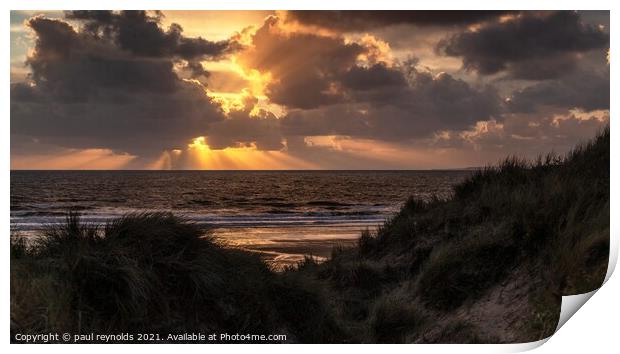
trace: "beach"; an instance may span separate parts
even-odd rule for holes
[[[448,171],[11,171],[11,229],[26,238],[33,237],[45,226],[63,223],[67,212],[71,210],[79,212],[84,223],[101,224],[130,212],[157,211],[173,212],[211,231],[216,238],[229,245],[260,253],[267,262],[278,268],[298,262],[309,256],[321,261],[329,256],[334,246],[351,246],[365,229],[374,230],[402,206],[408,196],[424,199],[432,196],[445,197],[450,195],[452,186],[470,175],[471,171]]]

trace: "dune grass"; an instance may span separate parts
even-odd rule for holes
[[[331,328],[299,327],[300,320],[289,313],[299,307],[308,310],[307,319],[329,324],[330,320],[322,303],[312,291],[278,278],[257,255],[218,244],[208,231],[169,213],[151,213],[129,214],[100,227],[81,222],[77,214],[70,213],[64,225],[49,227],[34,245],[28,246],[22,241],[13,242],[11,249],[11,316],[15,331],[22,333],[60,332],[77,333],[179,333],[183,332],[277,334],[290,329],[290,335],[307,338],[324,337],[320,333]],[[278,306],[284,303],[291,308]]]
[[[336,306],[342,323],[357,330],[351,335],[359,341],[378,342],[454,342],[455,338],[468,342],[487,341],[530,341],[550,336],[557,325],[561,296],[591,291],[600,286],[606,274],[609,250],[609,127],[592,140],[576,147],[565,156],[550,154],[532,162],[512,157],[495,166],[490,166],[475,172],[465,181],[455,186],[453,196],[446,200],[435,198],[427,200],[409,199],[399,212],[375,232],[363,231],[356,249],[340,251],[325,263],[318,265],[305,264],[297,271],[322,280],[337,301]],[[512,327],[503,329],[504,333],[495,333],[462,315],[464,311],[485,303],[496,288],[507,288],[521,280],[529,287],[527,298],[518,305],[504,304],[505,310],[521,317]],[[378,320],[385,324],[378,327],[390,328],[388,338],[384,332],[373,330]],[[394,324],[381,320],[387,312],[394,314]],[[398,325],[400,317],[411,317],[410,326]],[[444,321],[417,321],[413,318],[448,318]],[[407,284],[407,291],[402,291],[403,284]]]
[[[552,334],[557,323],[561,296],[590,291],[600,286],[606,273],[609,250],[609,127],[591,141],[577,147],[565,156],[550,155],[532,162],[510,157],[497,166],[482,169],[454,188],[453,196],[447,199],[407,200],[402,209],[375,232],[364,231],[355,248],[335,248],[330,259],[320,264],[310,257],[280,273],[272,272],[257,255],[220,244],[206,230],[170,213],[129,214],[100,227],[82,222],[77,214],[70,213],[64,225],[47,228],[33,245],[27,245],[22,237],[11,240],[11,332],[38,333],[50,331],[80,333],[147,332],[151,333],[208,332],[286,334],[289,342],[316,343],[347,342],[376,343],[415,342],[475,343],[537,340]],[[499,309],[515,317],[515,324],[495,329],[484,315]],[[499,290],[509,293],[526,286],[526,299],[517,294],[509,301],[494,303],[493,293]]]

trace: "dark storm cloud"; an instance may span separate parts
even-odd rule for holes
[[[251,145],[255,146],[259,150],[280,150],[284,147],[282,134],[278,118],[274,115],[264,111],[257,117],[249,117],[249,111],[240,111],[242,112],[232,113],[228,119],[212,124],[209,131],[208,142],[211,149],[220,149],[228,147],[239,147]]]
[[[27,21],[28,26],[33,29],[37,36],[36,44],[37,50],[49,56],[58,56],[67,57],[70,53],[71,49],[74,45],[74,42],[77,38],[77,34],[69,24],[63,21],[45,18],[46,17],[38,16]]]
[[[480,22],[496,18],[511,11],[472,11],[432,10],[416,10],[412,11],[402,10],[351,10],[331,11],[321,10],[315,11],[311,10],[287,11],[288,18],[304,24],[317,26],[342,31],[362,31],[391,25],[408,24],[423,26],[443,26],[466,25]]]
[[[459,132],[446,132],[428,144],[434,147],[455,149],[462,151],[476,151],[480,155],[487,155],[482,161],[491,162],[499,161],[509,155],[533,158],[540,156],[541,152],[550,151],[561,154],[567,152],[579,142],[587,141],[609,124],[609,112],[580,113],[579,117],[566,110],[562,111],[554,110],[556,112],[507,114],[503,122],[488,121],[465,133]]]
[[[462,58],[464,67],[486,75],[506,71],[514,78],[529,79],[546,79],[558,77],[576,67],[580,54],[594,49],[606,49],[609,44],[609,34],[596,25],[584,23],[578,13],[571,11],[559,11],[551,13],[523,12],[512,20],[488,23],[477,29],[464,31],[438,43],[438,50],[445,55]]]
[[[603,70],[599,72],[591,70],[581,70],[556,80],[544,81],[524,88],[516,91],[512,95],[508,106],[511,112],[533,112],[542,107],[546,106],[567,109],[575,108],[587,111],[598,110],[608,110],[610,107],[610,78],[608,70]]]
[[[201,66],[200,61],[219,59],[241,48],[235,40],[210,41],[200,37],[192,38],[183,36],[183,28],[178,24],[174,23],[165,31],[160,24],[163,14],[156,12],[152,15],[145,11],[117,11],[79,10],[66,12],[66,17],[70,19],[79,20],[84,34],[90,34],[93,38],[112,42],[122,49],[130,52],[135,55],[156,58],[169,58],[182,59],[187,62],[187,68],[193,78],[205,78],[209,75]]]
[[[252,47],[236,56],[242,64],[260,71],[272,73],[274,81],[268,84],[267,93],[272,102],[293,108],[309,109],[324,105],[341,102],[343,98],[342,93],[334,89],[333,83],[347,70],[354,64],[358,56],[367,50],[357,43],[345,43],[342,38],[328,37],[305,33],[286,33],[281,31],[279,18],[269,17],[252,38]]]
[[[373,89],[364,84],[359,91],[351,91],[347,94],[354,100],[345,104],[335,105],[319,109],[292,112],[282,120],[284,131],[290,135],[343,135],[392,141],[410,139],[423,137],[437,130],[452,129],[466,129],[480,120],[486,120],[501,113],[501,100],[492,87],[476,89],[465,82],[444,73],[436,76],[409,68],[413,75],[404,85],[399,82],[390,89],[379,86]],[[397,70],[392,70],[388,76],[396,75]]]
[[[229,112],[227,119],[217,122],[211,124],[209,128],[208,144],[211,149],[222,149],[228,147],[241,147],[251,145],[255,146],[258,150],[281,150],[284,146],[279,119],[272,113],[259,108],[255,115],[251,116],[252,111],[258,103],[258,99],[250,94],[243,97],[243,108]]]
[[[477,31],[464,31],[462,26],[452,26],[448,33],[461,32],[441,43],[441,49],[448,55],[463,57],[464,67],[486,74],[508,72],[510,76],[494,81],[494,85],[504,85],[502,92],[513,91],[507,101],[494,88],[460,79],[453,73],[435,73],[414,60],[405,62],[390,58],[389,47],[371,35],[357,40],[347,40],[337,33],[322,31],[312,32],[282,23],[277,17],[269,17],[250,39],[251,43],[242,47],[234,41],[211,42],[205,39],[185,37],[179,25],[161,28],[160,14],[150,12],[74,11],[66,15],[77,28],[62,20],[36,17],[27,22],[35,34],[35,46],[26,61],[32,75],[27,82],[11,84],[11,135],[37,140],[40,145],[51,144],[72,148],[105,148],[142,156],[154,156],[164,149],[183,148],[196,136],[206,136],[211,149],[252,145],[261,150],[287,150],[306,154],[305,136],[336,135],[410,145],[434,136],[437,131],[449,131],[457,137],[463,132],[473,132],[480,121],[493,122],[503,132],[480,136],[488,147],[502,137],[522,131],[511,127],[517,115],[529,115],[527,123],[534,127],[537,119],[551,126],[553,114],[575,108],[586,111],[609,109],[609,69],[601,68],[604,58],[595,49],[607,48],[610,35],[582,22],[574,12],[544,13],[524,13],[507,22],[498,20],[500,12],[427,12],[423,18],[418,12],[360,12],[355,20],[348,11],[326,15],[342,17],[331,29],[346,30],[386,26],[393,23],[412,23],[420,25],[476,25]],[[199,62],[221,58],[233,52],[243,70],[255,69],[270,79],[264,79],[268,102],[284,106],[287,113],[281,119],[257,107],[258,101],[249,91],[242,108],[234,107],[226,115],[218,103],[207,96],[201,83],[214,78],[221,87],[215,91],[236,92],[251,84],[227,72],[209,74]],[[433,41],[445,36],[446,29],[429,26],[425,30],[441,32]],[[577,130],[578,117],[560,123]],[[533,82],[516,81],[512,78],[538,80]],[[321,147],[321,153],[329,153],[329,147]],[[300,19],[304,23],[321,20]],[[532,134],[530,127],[523,134]]]
[[[192,138],[207,133],[209,123],[224,119],[218,107],[204,97],[204,93],[200,87],[184,86],[168,94],[120,94],[116,97],[111,94],[97,98],[91,98],[85,101],[66,103],[56,101],[45,95],[43,100],[31,101],[14,99],[13,91],[25,84],[16,84],[12,87],[11,108],[11,133],[29,136],[46,143],[72,148],[107,148],[120,152],[127,152],[138,155],[151,156],[158,154],[165,149],[185,147]]]
[[[239,53],[238,60],[247,67],[270,73],[272,77],[267,86],[267,95],[271,101],[286,106],[291,112],[279,121],[283,137],[317,135],[341,135],[388,140],[403,140],[426,135],[437,129],[466,129],[479,120],[484,120],[500,113],[502,101],[492,87],[475,87],[446,73],[434,75],[427,71],[416,69],[416,61],[389,64],[383,60],[381,49],[373,40],[360,43],[344,41],[343,37],[283,31],[278,18],[272,17],[256,32],[248,49]]]
[[[189,38],[182,35],[183,29],[179,24],[172,24],[166,32],[160,25],[161,13],[157,12],[153,15],[149,15],[146,11],[87,11],[71,11],[66,14],[66,18],[80,20],[84,25],[84,30],[92,35],[113,41],[120,47],[137,55],[155,57],[179,57],[186,60],[216,58],[226,54],[237,48],[237,43],[230,41],[222,41],[214,42],[201,38]]]
[[[190,76],[194,78],[206,78],[210,76],[210,73],[206,70],[204,68],[200,62],[188,62],[186,68],[190,71],[191,75]]]
[[[159,154],[163,149],[185,146],[191,138],[205,134],[210,123],[222,120],[224,116],[219,106],[206,95],[201,85],[179,79],[173,69],[174,57],[144,56],[122,47],[119,42],[96,36],[89,32],[78,32],[66,22],[42,17],[34,17],[27,22],[36,35],[35,48],[26,61],[31,70],[31,83],[16,83],[11,86],[11,133],[34,137],[43,142],[74,148],[91,148],[98,147],[144,155]],[[101,14],[98,21],[107,21],[106,15]]]
[[[279,19],[273,17],[266,20],[265,24],[255,34],[249,49],[240,53],[238,57],[239,61],[245,65],[271,74],[272,78],[267,87],[267,93],[271,101],[293,109],[312,109],[335,104],[348,103],[352,104],[367,103],[382,105],[388,104],[418,110],[418,115],[429,116],[445,119],[449,115],[455,113],[459,114],[453,119],[470,123],[470,113],[478,108],[481,115],[488,115],[488,107],[495,105],[495,97],[488,92],[479,92],[464,81],[455,79],[447,73],[434,78],[429,73],[417,71],[408,64],[390,66],[379,58],[375,52],[379,49],[369,44],[346,42],[340,37],[325,36],[309,33],[291,33],[280,31]],[[359,56],[367,57],[366,63],[359,64]],[[415,74],[415,78],[410,81],[407,75]],[[493,96],[487,102],[481,98]]]
[[[367,68],[356,66],[352,67],[342,75],[341,80],[344,87],[355,90],[362,90],[362,91],[379,89],[387,87],[403,87],[407,84],[403,74],[400,71],[387,68],[384,63],[378,63]]]
[[[32,77],[39,90],[58,99],[67,101],[84,100],[104,89],[168,93],[173,91],[179,82],[172,70],[172,61],[165,60],[140,59],[126,55],[115,48],[88,37],[78,34],[67,22],[41,17],[36,17],[28,21],[28,25],[33,29],[37,37],[34,54],[28,57],[27,62],[32,71]]]

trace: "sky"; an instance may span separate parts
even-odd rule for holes
[[[592,137],[609,122],[609,11],[47,11],[11,11],[11,169],[440,169],[476,167],[496,163],[510,154],[531,159],[548,152],[565,153],[576,144]]]

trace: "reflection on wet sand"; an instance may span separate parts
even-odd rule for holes
[[[350,247],[356,243],[361,231],[367,228],[374,229],[377,225],[350,224],[352,225],[324,225],[313,227],[264,227],[242,228],[222,228],[213,230],[214,234],[218,239],[223,240],[228,244],[261,254],[267,263],[275,269],[281,269],[286,266],[293,265],[307,257],[311,257],[318,261],[323,261],[329,257],[334,247]]]

